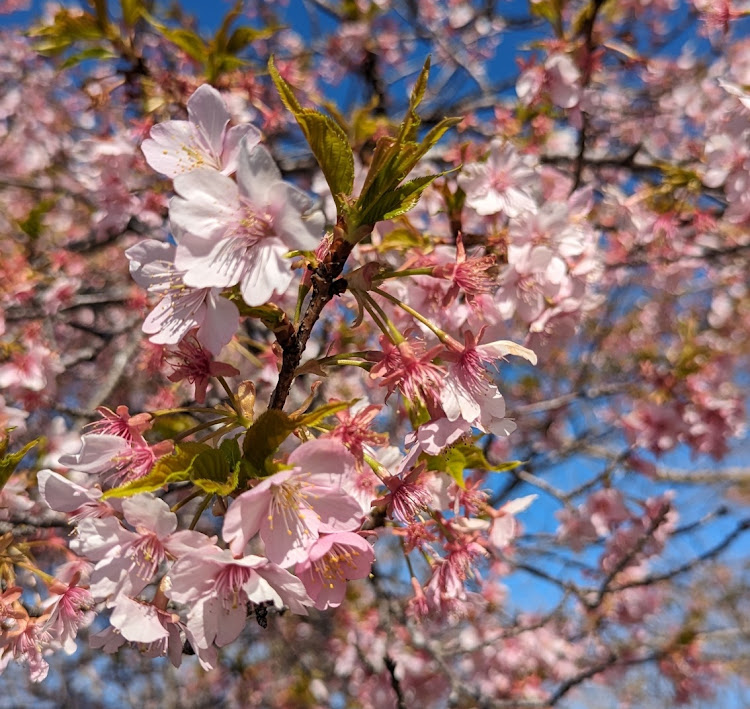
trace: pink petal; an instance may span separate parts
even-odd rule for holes
[[[306,557],[306,551],[318,537],[320,522],[317,513],[309,508],[301,507],[286,514],[278,514],[274,515],[272,510],[261,521],[260,535],[264,543],[266,556],[270,561],[283,567],[291,566]]]
[[[247,142],[241,144],[240,152],[238,157],[237,180],[242,195],[246,197],[253,203],[259,205],[268,205],[267,195],[270,186],[282,180],[280,171],[269,151],[264,146],[260,145],[250,148]]]
[[[81,450],[75,455],[68,454],[60,456],[58,464],[80,472],[93,473],[103,472],[113,467],[113,458],[130,449],[129,445],[124,439],[117,436],[106,434],[84,434],[81,438]]]
[[[211,150],[212,156],[219,157],[222,152],[224,135],[230,116],[225,104],[218,91],[208,84],[204,84],[193,93],[187,103],[189,119],[197,131],[204,140],[207,147]]]
[[[246,304],[252,307],[260,306],[271,300],[274,294],[283,295],[288,289],[293,279],[290,260],[283,257],[290,250],[280,239],[269,238],[256,245],[247,255],[244,265],[245,270],[240,285],[242,296]]]
[[[46,469],[39,471],[37,478],[40,495],[51,509],[62,512],[73,512],[86,503],[98,500],[103,492],[96,488],[86,488],[76,484],[51,470]]]
[[[356,462],[352,454],[338,441],[328,438],[320,438],[301,444],[289,457],[289,463],[300,467],[302,471],[310,476],[309,480],[317,485],[340,485],[340,476],[354,474]]]
[[[233,180],[217,171],[206,168],[200,168],[174,178],[174,187],[178,195],[170,200],[170,221],[185,231],[209,240],[220,238],[224,235],[239,206],[238,188]]]
[[[311,507],[320,516],[320,533],[341,532],[347,532],[357,530],[361,524],[363,517],[362,509],[359,503],[351,496],[343,492],[320,489],[320,493],[315,498],[310,500]]]
[[[224,345],[230,341],[237,331],[239,324],[239,312],[235,304],[212,291],[208,295],[206,301],[206,315],[197,333],[197,338],[201,344],[215,356],[220,353]]]
[[[177,516],[172,512],[166,502],[149,494],[139,494],[123,501],[122,506],[125,519],[134,527],[154,532],[159,539],[164,539],[177,529]]]
[[[156,125],[151,129],[150,138],[143,141],[141,148],[148,163],[154,170],[172,178],[195,169],[205,162],[203,148],[197,140],[193,127],[188,121],[171,120]]]
[[[223,167],[221,173],[228,175],[234,173],[237,169],[240,145],[243,138],[246,145],[246,149],[250,150],[261,141],[261,136],[260,131],[251,124],[243,124],[232,127],[228,130],[225,136],[223,150],[221,157]]]

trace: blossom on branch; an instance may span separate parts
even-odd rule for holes
[[[315,250],[321,238],[324,218],[321,212],[310,212],[313,202],[302,190],[282,180],[280,171],[268,150],[262,146],[249,147],[248,142],[242,142],[240,149],[236,182],[215,170],[200,168],[176,178],[174,184],[177,195],[170,201],[170,221],[179,233],[174,265],[183,273],[183,283],[193,288],[225,288],[238,285],[244,301],[251,306],[259,306],[286,292],[293,279],[291,263],[286,254],[292,250]]]
[[[195,91],[187,102],[188,121],[172,120],[157,124],[151,130],[149,139],[144,140],[141,147],[148,163],[155,170],[171,178],[200,167],[208,167],[229,175],[236,171],[240,143],[243,139],[251,146],[259,144],[261,136],[257,128],[247,123],[228,128],[230,116],[218,91],[208,84],[204,84]]]

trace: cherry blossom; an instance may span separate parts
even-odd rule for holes
[[[183,280],[186,285],[195,288],[227,287],[239,284],[243,299],[250,306],[261,306],[275,295],[285,294],[293,279],[290,261],[284,256],[292,249],[315,249],[320,239],[324,219],[320,212],[310,212],[313,202],[302,190],[281,180],[281,174],[267,149],[260,145],[251,149],[246,141],[240,145],[237,182],[212,170],[201,168],[175,178],[175,189],[178,195],[170,202],[170,219],[181,234],[175,257],[175,265],[184,272]]]
[[[511,144],[493,140],[487,161],[466,165],[458,179],[459,186],[466,192],[466,203],[482,216],[503,213],[511,218],[517,217],[524,212],[537,210],[537,205],[531,190],[535,182],[535,176],[533,162],[518,153]]]
[[[218,354],[234,335],[239,323],[239,315],[236,305],[220,295],[221,288],[193,288],[186,285],[183,280],[184,272],[180,272],[174,265],[176,246],[147,239],[132,247],[126,252],[134,280],[150,292],[161,296],[161,300],[145,320],[143,326],[144,332],[151,335],[150,340],[157,344],[178,344],[192,330],[197,328],[196,337],[211,353]]]
[[[300,562],[306,558],[310,547],[321,533],[351,531],[358,527],[362,516],[360,505],[343,487],[345,477],[354,471],[354,458],[338,441],[319,439],[299,446],[289,458],[292,469],[279,472],[263,480],[250,490],[236,498],[225,515],[223,535],[233,553],[239,557],[252,537],[258,533],[264,543],[266,555],[271,561],[284,567]]]
[[[278,609],[287,606],[295,613],[307,615],[306,607],[312,604],[301,582],[290,573],[262,557],[251,555],[236,559],[229,550],[221,550],[214,546],[207,546],[204,550],[185,555],[172,568],[169,574],[169,587],[166,593],[173,601],[190,605],[187,625],[198,645],[207,648],[215,643],[217,647],[222,647],[235,640],[245,625],[248,603],[262,604],[271,601]]]
[[[105,704],[125,686],[134,704],[149,703],[167,659],[181,669],[170,686],[175,704],[411,706],[560,705],[595,693],[603,702],[676,704],[734,689],[736,667],[715,649],[731,640],[734,659],[748,648],[741,628],[747,493],[745,384],[750,321],[748,280],[750,48],[743,3],[674,0],[529,4],[528,13],[501,4],[422,1],[403,8],[381,1],[349,3],[339,17],[313,2],[307,15],[317,41],[283,2],[271,13],[228,7],[212,30],[156,3],[141,17],[134,3],[49,7],[0,41],[0,304],[0,557],[0,668],[10,696],[38,696],[25,682],[95,668],[101,682],[73,682],[83,704]],[[66,657],[88,635],[93,651]],[[429,51],[433,70],[418,73]]]
[[[211,544],[213,539],[192,530],[177,530],[177,518],[164,501],[149,495],[140,495],[123,501],[122,505],[124,518],[134,530],[125,529],[116,517],[87,518],[79,522],[75,547],[84,556],[96,562],[91,578],[90,590],[94,597],[116,603],[119,595],[137,596],[152,580],[162,564],[168,560],[175,560],[196,549]]]
[[[363,578],[368,575],[375,557],[371,545],[359,535],[349,532],[340,532],[321,536],[309,549],[307,558],[296,564],[295,573],[304,584],[317,609],[322,610],[339,606],[344,599],[347,580]]]
[[[187,103],[189,121],[173,120],[160,123],[151,129],[149,139],[143,141],[141,148],[150,166],[165,175],[172,178],[200,167],[212,168],[228,175],[236,171],[240,143],[243,139],[250,148],[259,143],[261,136],[257,128],[248,123],[228,128],[230,117],[220,93],[209,84],[203,84],[193,93]]]
[[[479,345],[484,329],[476,337],[467,330],[464,334],[465,343],[462,348],[458,342],[452,344],[445,358],[453,361],[440,396],[440,402],[448,419],[453,422],[459,418],[482,429],[501,435],[507,435],[516,427],[505,419],[505,407],[503,398],[495,386],[489,383],[485,366],[509,354],[519,355],[536,365],[537,357],[531,350],[509,341],[498,341]]]

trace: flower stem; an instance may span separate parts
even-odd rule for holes
[[[394,296],[378,288],[374,288],[373,291],[374,292],[390,301],[409,314],[423,324],[435,334],[439,338],[441,342],[447,342],[450,336],[429,320],[409,306],[402,302]]]

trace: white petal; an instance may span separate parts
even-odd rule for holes
[[[237,171],[237,180],[241,193],[253,203],[260,206],[268,205],[267,194],[270,186],[277,182],[281,181],[281,173],[270,153],[263,145],[257,145],[250,150],[247,140],[241,142]]]
[[[205,239],[220,238],[226,231],[239,207],[238,188],[232,179],[216,171],[206,168],[201,168],[175,178],[174,187],[179,196],[170,200],[170,220],[180,229]]]
[[[218,159],[222,152],[224,133],[230,117],[223,100],[218,91],[208,84],[204,84],[197,89],[188,100],[187,105],[190,122],[194,125],[213,155]]]

